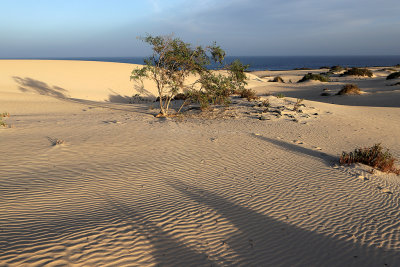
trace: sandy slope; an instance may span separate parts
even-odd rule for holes
[[[132,105],[97,101],[107,99],[108,88],[123,96],[133,95],[129,75],[133,66],[127,64],[82,62],[0,61],[0,112],[7,111],[12,115],[5,121],[13,127],[0,129],[1,147],[3,155],[0,165],[0,266],[269,266],[396,266],[400,261],[400,176],[368,173],[370,169],[362,166],[346,167],[336,166],[338,155],[344,150],[380,142],[392,149],[393,154],[400,158],[400,110],[396,107],[377,107],[373,96],[368,100],[371,107],[357,105],[355,98],[353,105],[337,105],[305,100],[306,107],[319,114],[298,123],[286,118],[262,121],[250,116],[239,115],[229,119],[185,119],[181,121],[155,119],[147,105]],[[248,85],[262,93],[267,92],[319,92],[312,83],[295,86],[270,83],[253,75]],[[49,88],[62,87],[72,98],[38,94],[37,90],[20,90],[18,81],[13,76],[33,79],[46,83]],[[65,140],[65,144],[52,146],[48,138]],[[298,78],[302,73],[294,70],[286,74]],[[88,68],[98,70],[90,76]]]

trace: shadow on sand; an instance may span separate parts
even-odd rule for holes
[[[69,241],[68,237],[87,237],[88,246],[101,243],[99,237],[93,239],[92,235],[97,236],[102,236],[98,229],[106,229],[106,236],[110,234],[109,226],[118,224],[123,226],[115,229],[115,243],[119,243],[135,253],[148,253],[152,255],[153,261],[161,266],[287,266],[339,266],[343,263],[347,266],[393,266],[400,261],[400,256],[398,251],[363,244],[350,238],[338,239],[330,233],[324,234],[303,229],[289,223],[278,220],[213,192],[177,180],[166,183],[179,193],[176,206],[186,205],[188,201],[202,209],[211,210],[232,225],[236,232],[225,237],[220,241],[209,235],[212,247],[205,246],[200,250],[195,248],[194,244],[203,244],[206,240],[200,240],[194,233],[189,236],[185,236],[178,230],[182,227],[188,228],[179,223],[173,228],[165,229],[159,222],[172,219],[158,216],[155,212],[149,213],[133,202],[120,201],[115,197],[109,197],[106,193],[100,196],[104,201],[103,208],[80,216],[45,217],[36,218],[30,227],[24,227],[17,222],[9,221],[0,233],[0,259],[11,259],[23,251],[26,258],[27,252],[34,254],[49,246],[54,246],[54,240]],[[151,247],[148,251],[143,251],[142,242],[136,243],[140,235],[140,240],[146,240]],[[218,228],[218,222],[208,223],[205,215],[205,223]],[[217,229],[221,234],[226,230]],[[20,218],[24,223],[28,218]],[[124,260],[119,258],[120,264]],[[73,262],[79,264],[83,262]]]
[[[323,161],[329,166],[333,165],[333,164],[338,162],[338,158],[335,157],[320,151],[310,149],[290,143],[280,140],[273,139],[259,135],[251,134],[252,137],[271,143],[279,147],[284,150],[290,151],[295,153],[310,156]]]
[[[57,86],[50,87],[49,85],[41,81],[36,80],[28,77],[27,78],[23,78],[15,76],[13,76],[14,81],[19,85],[19,90],[23,92],[27,92],[32,91],[37,93],[41,95],[44,95],[62,99],[66,99],[68,96],[65,94],[68,92],[67,90]]]
[[[53,97],[58,99],[81,104],[89,105],[93,107],[97,107],[129,112],[139,112],[139,113],[155,115],[155,111],[149,111],[149,108],[151,101],[144,101],[132,103],[132,97],[122,96],[116,93],[110,89],[113,94],[109,94],[109,102],[104,102],[87,100],[83,99],[71,98],[68,94],[68,90],[57,86],[51,86],[44,82],[27,77],[24,78],[16,76],[13,76],[14,81],[18,84],[19,90],[23,92],[33,92],[42,95]],[[128,104],[134,104],[136,105],[127,105]]]

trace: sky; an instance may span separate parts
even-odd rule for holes
[[[136,38],[139,36],[172,34],[194,45],[208,45],[215,41],[231,56],[356,55],[400,55],[400,0],[394,0],[325,0],[165,0],[0,0],[0,58],[65,57],[109,57],[148,56],[152,50],[145,44]]]

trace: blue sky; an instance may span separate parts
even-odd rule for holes
[[[186,41],[198,45],[206,45],[215,41],[225,49],[229,55],[400,55],[400,2],[396,0],[332,0],[328,1],[318,0],[206,0],[202,1],[170,0],[47,0],[0,0],[0,57],[85,57],[108,56],[147,56],[151,50],[135,37],[148,33],[155,35],[172,33]]]

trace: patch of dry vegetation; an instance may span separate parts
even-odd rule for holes
[[[350,165],[356,163],[361,163],[370,166],[383,172],[394,173],[400,176],[400,169],[395,167],[395,161],[397,161],[388,150],[384,151],[384,148],[379,144],[375,144],[374,146],[366,148],[360,148],[356,149],[352,152],[346,153],[348,152],[342,152],[340,159],[340,164],[345,165]]]
[[[336,94],[338,95],[359,95],[361,94],[361,90],[359,88],[356,84],[345,84],[342,89]]]
[[[277,76],[275,77],[271,80],[269,81],[272,82],[285,83],[285,82],[281,76]]]
[[[297,82],[299,83],[304,82],[310,80],[315,80],[323,82],[328,82],[330,81],[329,76],[320,74],[307,73],[309,74],[304,75],[302,79]]]
[[[3,112],[5,113],[0,113],[0,126],[7,127],[7,125],[3,120],[3,118],[8,117],[11,115],[7,112]]]

